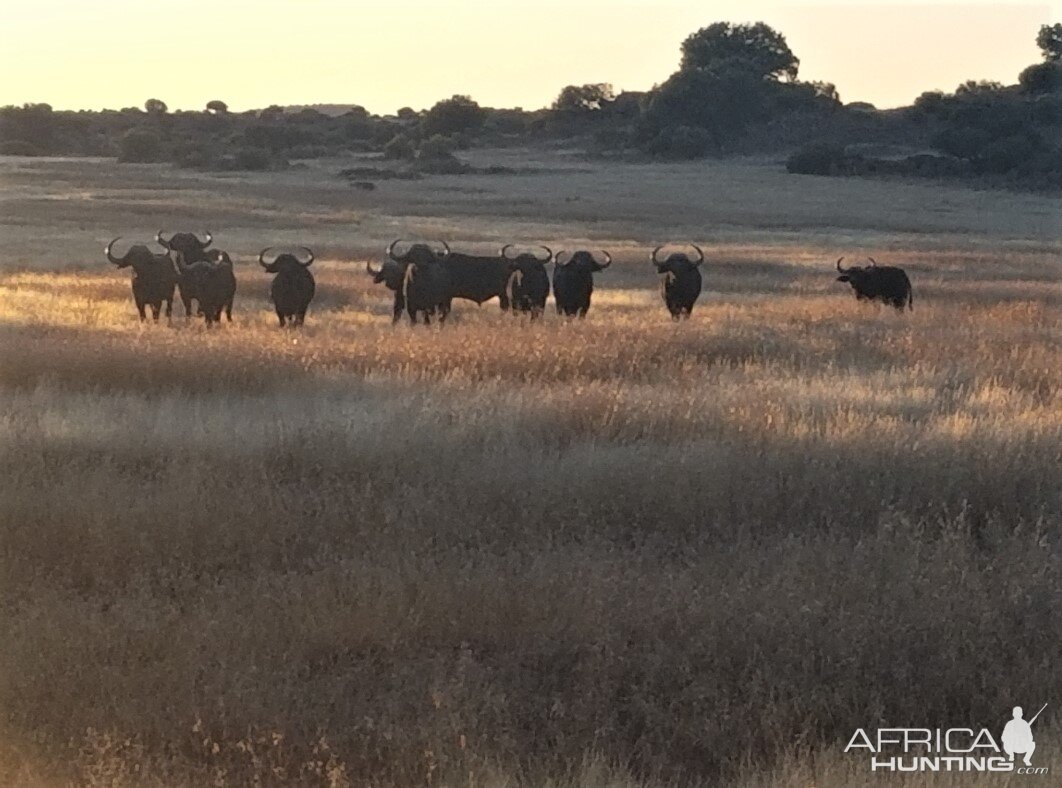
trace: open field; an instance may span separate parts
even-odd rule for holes
[[[0,159],[0,785],[355,785],[878,785],[862,757],[839,752],[857,727],[1003,727],[1012,706],[1051,704],[1037,725],[1036,765],[1062,769],[1062,663],[1062,199],[905,183],[789,177],[764,160],[673,166],[597,165],[539,152],[477,152],[483,161],[540,168],[535,175],[441,177],[353,191],[333,173],[350,162],[319,163],[280,174],[224,177],[97,161]],[[392,236],[418,234],[485,251],[501,242],[591,243],[615,251],[586,322],[527,324],[460,302],[445,329],[389,326],[390,300],[361,272]],[[236,322],[209,333],[198,321],[139,325],[126,276],[105,263],[101,247],[114,235],[148,239],[158,228],[209,228],[239,262]],[[305,242],[317,251],[318,295],[302,332],[279,332],[265,298],[269,280],[251,261],[262,245]],[[688,324],[666,320],[644,246],[671,236],[705,244],[707,292]],[[834,278],[833,259],[864,254],[906,267],[915,283],[914,313],[861,306]],[[971,778],[916,775],[907,785],[997,784]],[[1051,777],[999,778],[998,784],[1046,784]]]

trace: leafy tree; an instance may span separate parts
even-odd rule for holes
[[[1024,92],[1036,95],[1040,95],[1058,92],[1062,92],[1062,61],[1050,61],[1030,66],[1021,72],[1019,76],[1019,84]]]
[[[403,107],[397,110],[396,116],[401,120],[406,121],[412,121],[418,118],[418,113],[410,107]]]
[[[1062,61],[1062,23],[1057,23],[1053,25],[1043,25],[1040,29],[1036,41],[1037,45],[1041,50],[1044,60],[1050,62],[1055,62]]]
[[[999,81],[979,80],[967,80],[958,86],[955,91],[956,95],[966,95],[988,93],[994,92],[1002,90],[1005,87]]]
[[[167,112],[168,108],[164,101],[150,97],[145,103],[144,107],[147,112],[153,114],[163,114]]]
[[[225,102],[218,100],[212,100],[206,104],[206,111],[216,114],[226,114],[228,111],[228,107]]]
[[[551,108],[555,111],[568,112],[597,111],[616,100],[616,95],[612,85],[608,83],[578,85],[570,85],[564,88],[553,103]]]
[[[482,127],[486,118],[486,111],[468,96],[456,95],[451,98],[438,102],[427,112],[422,121],[423,133],[429,137],[436,134],[448,135],[460,132],[474,132]]]
[[[682,57],[680,69],[686,71],[713,67],[727,61],[739,61],[758,76],[775,80],[784,77],[791,81],[797,79],[799,60],[790,49],[783,35],[764,23],[746,24],[733,24],[725,22],[717,22],[690,35],[682,44]]]

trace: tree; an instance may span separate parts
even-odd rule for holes
[[[481,128],[486,118],[486,111],[468,96],[456,95],[451,98],[438,102],[427,112],[422,121],[423,133],[429,137],[435,134],[448,135],[463,131],[474,132]]]
[[[726,22],[717,22],[690,35],[682,44],[682,57],[680,69],[686,71],[708,68],[726,61],[738,61],[760,77],[775,80],[784,77],[791,81],[796,79],[800,61],[789,48],[783,35],[764,23],[734,25]]]
[[[1043,25],[1040,29],[1036,39],[1037,46],[1041,49],[1042,54],[1045,61],[1054,62],[1062,61],[1062,23],[1057,23],[1053,25]]]
[[[1050,61],[1029,66],[1019,74],[1019,83],[1023,91],[1035,95],[1040,95],[1058,92],[1062,92],[1062,61]]]
[[[989,93],[1002,90],[1004,86],[999,81],[979,80],[968,80],[956,87],[955,95],[971,95]]]
[[[161,157],[162,147],[160,138],[155,132],[148,129],[135,128],[128,131],[121,140],[118,161],[123,162],[133,162],[138,163],[159,161]]]
[[[608,83],[577,85],[569,85],[562,90],[551,107],[555,111],[570,112],[596,111],[616,100],[616,95],[612,85]]]
[[[206,105],[206,111],[216,114],[226,114],[228,111],[228,107],[225,102],[218,100],[211,100]]]
[[[168,108],[165,102],[155,98],[151,98],[146,101],[144,106],[146,111],[153,114],[162,114],[167,112]]]

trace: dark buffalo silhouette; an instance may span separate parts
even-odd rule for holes
[[[404,291],[403,286],[405,271],[405,265],[388,259],[378,269],[374,269],[371,260],[366,260],[366,271],[372,277],[375,284],[382,284],[393,293],[392,323],[398,323],[405,309]]]
[[[305,262],[301,262],[296,255],[289,252],[280,253],[268,264],[265,259],[266,253],[274,248],[269,246],[259,254],[259,263],[267,272],[275,274],[271,287],[271,296],[281,328],[288,323],[299,327],[304,323],[306,312],[315,294],[315,279],[308,269],[315,259],[313,252],[305,247],[298,247],[309,257]]]
[[[189,264],[185,262],[182,252],[173,252],[173,258],[180,276],[180,284],[184,291],[193,293],[198,303],[198,312],[203,315],[208,326],[220,321],[223,309],[228,321],[232,321],[232,307],[236,290],[236,281],[231,258],[227,253],[219,250],[210,250],[207,260]]]
[[[121,257],[116,257],[112,252],[113,245],[122,237],[116,237],[104,249],[107,260],[119,268],[132,267],[132,292],[141,322],[146,319],[145,307],[151,306],[153,320],[158,321],[163,302],[166,306],[165,313],[168,319],[171,315],[175,289],[178,275],[173,263],[166,253],[160,254],[153,253],[145,244],[135,244]]]
[[[508,251],[514,244],[508,244],[502,247],[499,254],[507,263],[509,274],[507,289],[507,297],[514,314],[530,314],[531,320],[535,320],[543,313],[550,291],[550,284],[546,266],[553,258],[552,250],[545,246],[539,247],[546,252],[546,257],[541,259],[531,252],[524,252],[512,257],[508,257]]]
[[[566,262],[561,262],[563,251],[557,253],[554,259],[553,289],[558,315],[585,317],[590,307],[593,288],[593,274],[598,271],[602,271],[611,265],[612,259],[607,251],[603,252],[606,260],[604,264],[598,263],[591,252],[580,250],[572,254]]]
[[[697,260],[692,260],[687,254],[679,252],[671,253],[662,261],[658,259],[658,254],[665,245],[658,246],[650,255],[650,260],[660,276],[660,287],[662,298],[673,320],[688,319],[702,290],[702,277],[699,267],[705,258],[702,250],[695,245],[689,244],[698,254]]]
[[[396,292],[394,308],[396,312],[404,307],[412,323],[416,324],[418,314],[423,314],[425,324],[429,324],[432,316],[437,313],[442,324],[450,312],[453,295],[453,286],[450,266],[446,264],[451,253],[448,245],[443,241],[441,250],[433,249],[428,244],[415,243],[403,254],[395,254],[395,248],[402,240],[398,238],[387,247],[386,254],[389,262],[400,266],[402,273],[401,286]],[[394,278],[393,270],[386,266],[381,274],[385,280]]]
[[[179,232],[172,234],[167,240],[163,231],[159,230],[156,236],[156,241],[172,253],[179,253],[183,255],[183,262],[188,265],[210,260],[207,250],[213,242],[213,236],[210,231],[206,231],[206,240],[200,240],[196,233],[186,232]],[[178,289],[181,300],[185,308],[187,318],[193,315],[192,302],[199,299],[193,287],[189,287],[182,281],[183,277],[178,280]]]
[[[509,310],[509,301],[507,289],[510,273],[508,262],[502,256],[477,256],[452,251],[445,242],[441,240],[442,250],[434,252],[437,261],[443,264],[449,275],[451,298],[459,298],[473,301],[478,305],[497,297],[503,311]],[[409,253],[401,255],[394,252],[395,246],[402,242],[399,238],[388,247],[388,257],[396,262],[403,263]]]
[[[905,271],[901,268],[889,266],[878,266],[873,258],[868,258],[871,266],[842,268],[841,263],[845,257],[837,259],[836,268],[840,274],[835,281],[849,283],[856,295],[857,300],[880,301],[902,311],[905,307],[913,311],[913,294],[911,282]]]

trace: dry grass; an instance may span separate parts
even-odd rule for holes
[[[138,325],[123,276],[107,270],[46,206],[18,207],[11,223],[58,227],[59,253],[89,271],[21,258],[40,241],[27,230],[0,240],[0,258],[20,264],[0,277],[0,703],[0,783],[32,785],[457,784],[500,785],[870,785],[862,763],[838,752],[856,726],[1003,726],[1009,706],[1062,698],[1059,528],[1062,524],[1062,289],[1057,270],[1058,231],[1009,233],[997,217],[975,237],[952,236],[929,220],[924,238],[903,234],[888,245],[916,277],[916,311],[908,316],[861,306],[834,288],[828,267],[832,251],[893,233],[857,201],[843,209],[853,224],[807,240],[744,217],[766,175],[752,164],[716,178],[745,201],[735,205],[704,302],[687,325],[667,322],[631,239],[648,239],[674,206],[616,172],[581,174],[596,201],[620,190],[651,208],[618,235],[593,235],[561,206],[543,214],[563,238],[611,238],[622,253],[586,322],[527,325],[465,305],[445,331],[389,327],[387,298],[366,283],[361,263],[334,250],[317,266],[320,293],[304,332],[278,332],[267,309],[263,274],[241,265],[236,324],[208,333],[200,324]],[[54,198],[113,189],[121,206],[135,200],[108,168],[43,162],[33,189]],[[233,205],[318,206],[331,216],[348,195],[294,172],[304,191],[240,180]],[[466,216],[470,204],[442,190],[422,199],[444,226],[497,226],[514,238],[536,227],[502,211]],[[939,192],[956,203],[953,228],[976,226],[975,197]],[[1043,721],[1037,765],[1061,765],[1050,737],[1053,704]],[[363,221],[384,230],[399,198],[388,195]],[[318,229],[272,228],[257,233],[315,239]],[[143,223],[175,225],[164,212],[186,199],[179,194]],[[1042,217],[1056,202],[1008,196]],[[121,210],[103,208],[97,219],[123,231]],[[251,237],[250,213],[239,213],[235,238]],[[805,207],[776,216],[778,226],[798,221]],[[26,197],[20,185],[4,193],[11,203]]]

